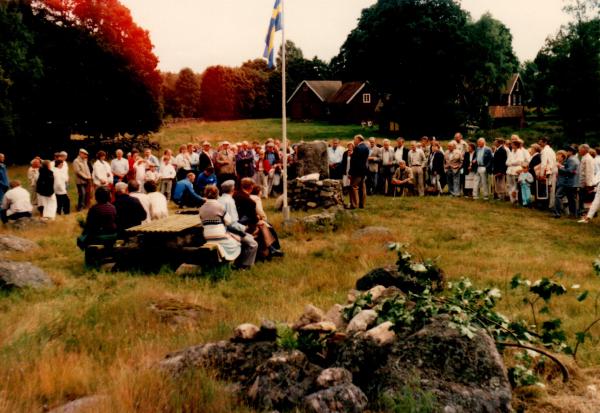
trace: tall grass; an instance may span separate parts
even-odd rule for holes
[[[110,395],[110,411],[161,411],[225,412],[243,410],[225,390],[205,373],[184,385],[170,382],[149,367],[170,351],[207,341],[226,339],[235,325],[246,321],[258,323],[263,319],[292,322],[309,302],[326,309],[336,302],[344,302],[346,294],[358,277],[373,267],[393,263],[395,257],[385,249],[385,240],[375,237],[354,238],[353,231],[361,226],[382,225],[392,229],[394,239],[411,244],[411,250],[424,257],[440,257],[440,264],[450,279],[469,275],[477,284],[497,286],[506,292],[500,308],[508,315],[528,315],[517,297],[511,296],[507,283],[516,272],[536,278],[564,270],[566,285],[580,284],[583,289],[598,290],[600,282],[592,273],[591,262],[599,251],[597,241],[600,231],[598,225],[578,226],[572,221],[550,220],[544,213],[520,209],[501,203],[439,198],[369,198],[367,209],[358,213],[358,219],[335,233],[297,232],[282,240],[286,255],[285,259],[258,264],[252,269],[216,283],[200,278],[179,278],[171,272],[156,275],[123,273],[109,274],[84,268],[82,254],[73,246],[78,230],[74,215],[59,218],[45,227],[15,234],[37,241],[43,248],[35,253],[13,253],[9,258],[31,261],[49,272],[59,285],[48,290],[16,292],[0,296],[0,408],[5,412],[39,411],[85,395],[100,394]],[[209,309],[195,323],[176,325],[165,323],[151,308],[152,304],[166,299],[197,305]],[[557,309],[569,332],[577,331],[593,318],[593,302],[578,303],[574,297],[561,301]],[[585,345],[580,356],[585,365],[600,365],[596,341]],[[272,219],[277,227],[282,218],[271,209]]]

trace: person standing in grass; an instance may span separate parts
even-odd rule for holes
[[[427,159],[422,149],[418,148],[416,141],[412,141],[410,145],[410,150],[408,154],[408,164],[412,171],[415,186],[415,190],[418,191],[418,196],[424,196],[425,192],[424,173],[424,169],[423,169],[426,165]]]
[[[563,211],[562,199],[566,196],[568,201],[568,205],[571,216],[577,217],[576,192],[577,194],[576,180],[578,179],[577,174],[579,167],[579,161],[575,155],[576,150],[570,146],[566,146],[564,150],[557,152],[557,166],[558,170],[557,187],[555,198],[554,218],[560,218]]]
[[[160,180],[160,192],[165,196],[167,200],[170,200],[173,187],[173,183],[176,177],[176,171],[175,167],[172,163],[170,154],[165,153],[162,159],[161,165],[159,170]]]
[[[475,179],[475,184],[473,194],[473,198],[477,200],[481,191],[484,200],[488,200],[489,194],[489,188],[488,175],[492,172],[493,162],[493,154],[490,148],[487,146],[484,138],[479,138],[477,141],[477,146],[475,150],[475,155],[474,170],[476,174]]]
[[[583,213],[584,209],[584,205],[589,199],[595,188],[596,181],[595,178],[595,165],[593,157],[589,154],[590,148],[586,143],[579,146],[578,151],[581,158],[579,170],[579,212]]]
[[[37,205],[37,193],[36,189],[37,181],[39,177],[39,171],[41,164],[41,160],[38,156],[31,161],[30,166],[27,173],[27,177],[29,185],[32,195],[31,203],[35,206]]]
[[[331,146],[327,149],[329,168],[330,178],[338,180],[342,179],[342,173],[341,166],[342,158],[344,153],[344,149],[340,146],[339,139],[335,138],[337,139],[333,139]]]
[[[494,195],[496,199],[505,200],[507,193],[507,186],[506,175],[507,167],[506,163],[508,156],[508,148],[506,147],[504,139],[499,138],[495,142],[496,149],[493,155],[493,164],[494,188]]]
[[[369,170],[367,164],[370,152],[369,147],[365,144],[363,135],[356,135],[354,138],[354,147],[350,161],[348,175],[350,179],[351,190],[350,195],[350,209],[361,208],[365,208],[367,195],[366,184],[365,180]]]
[[[54,191],[56,196],[57,204],[57,214],[61,214],[68,215],[70,212],[70,200],[68,195],[67,188],[69,177],[68,172],[64,173],[67,167],[62,159],[57,159],[54,163],[53,171],[54,177]]]
[[[123,157],[123,151],[120,149],[118,149],[115,154],[116,154],[116,158],[111,161],[111,170],[113,174],[114,179],[113,180],[114,185],[119,182],[123,182],[127,183],[127,176],[129,172],[129,161]]]
[[[76,179],[76,184],[78,196],[77,211],[80,211],[84,208],[89,208],[91,195],[92,175],[88,162],[88,151],[80,148],[78,157],[73,162],[73,167]]]
[[[463,160],[463,156],[461,152],[457,147],[455,141],[450,141],[447,146],[447,150],[445,154],[445,164],[449,194],[455,197],[460,197],[460,172]]]
[[[521,171],[518,176],[518,184],[520,188],[521,195],[522,205],[526,207],[530,206],[531,202],[532,193],[531,192],[531,186],[534,182],[534,176],[529,172],[529,168],[527,163],[523,163]]]
[[[110,190],[113,185],[113,176],[112,171],[110,165],[106,160],[106,152],[101,150],[97,152],[96,161],[93,166],[93,171],[92,176],[94,185],[97,187],[106,187]]]
[[[5,193],[9,188],[9,180],[8,175],[7,168],[5,164],[5,155],[2,153],[0,153],[0,203],[1,203]]]
[[[42,219],[54,219],[57,211],[57,203],[56,196],[54,192],[54,176],[51,165],[51,161],[47,160],[43,160],[36,187],[38,202],[38,207],[42,216]]]

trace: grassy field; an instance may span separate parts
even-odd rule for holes
[[[168,124],[159,132],[151,136],[152,140],[156,141],[164,148],[176,148],[179,144],[191,142],[201,142],[205,140],[216,142],[228,139],[231,143],[257,140],[263,143],[267,138],[281,139],[281,119],[258,119],[256,120],[245,120],[214,122],[194,121],[179,122]],[[361,133],[367,136],[376,135],[376,128],[370,129],[363,129],[358,125],[332,125],[326,122],[290,122],[288,124],[288,138],[294,142],[305,140],[328,140],[336,138],[343,140],[350,140],[355,135]]]
[[[168,352],[204,342],[228,338],[236,324],[271,319],[282,322],[294,321],[308,302],[327,310],[332,304],[345,302],[347,292],[361,275],[377,266],[393,264],[396,257],[385,248],[387,240],[408,243],[412,252],[423,257],[437,257],[449,280],[469,276],[477,286],[497,286],[505,295],[499,306],[505,315],[530,317],[520,298],[508,289],[508,282],[516,272],[534,279],[564,271],[563,283],[568,287],[579,283],[581,290],[600,291],[600,279],[593,274],[592,262],[599,253],[600,225],[581,226],[570,220],[553,220],[545,213],[512,207],[504,203],[442,198],[371,198],[355,220],[334,233],[297,232],[282,239],[286,258],[257,265],[248,272],[233,273],[229,278],[215,283],[203,278],[182,278],[166,269],[159,274],[127,273],[107,273],[83,267],[83,255],[75,246],[78,214],[60,218],[44,227],[14,233],[37,242],[43,248],[33,253],[13,253],[6,258],[30,261],[49,272],[57,286],[43,291],[0,292],[0,412],[41,412],[82,396],[98,394],[108,396],[98,412],[252,412],[238,402],[207,373],[201,373],[192,381],[177,383],[160,375],[153,367]],[[586,386],[598,377],[600,362],[599,339],[595,339],[580,349],[577,379],[570,386],[551,382],[541,398],[529,402],[531,412],[594,411],[586,397]],[[156,135],[163,145],[172,147],[193,137],[236,140],[278,136],[278,121],[176,124]],[[555,315],[562,318],[570,336],[596,318],[593,298],[579,303],[574,292],[554,303]],[[295,139],[325,139],[336,137],[347,139],[361,129],[310,124],[292,124],[290,135]],[[372,225],[387,226],[394,234],[389,239],[352,237],[355,229]],[[176,324],[168,322],[170,313],[175,316],[188,308],[198,309],[198,320]],[[267,205],[272,222],[279,228],[282,216]],[[11,177],[24,177],[25,167],[10,169]],[[160,315],[152,307],[165,308]]]

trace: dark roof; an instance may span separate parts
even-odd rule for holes
[[[341,88],[329,99],[329,103],[340,104],[346,104],[350,102],[364,86],[367,83],[363,82],[349,82],[343,84]]]
[[[502,91],[503,94],[511,94],[517,82],[520,78],[520,76],[518,73],[511,75],[506,84],[503,88]]]
[[[291,96],[289,97],[288,102],[292,101],[291,100],[301,87],[305,84],[315,93],[320,100],[324,102],[329,100],[342,86],[342,81],[337,81],[306,80],[301,82]]]
[[[494,119],[522,118],[524,115],[524,106],[489,106],[489,112],[490,116]]]

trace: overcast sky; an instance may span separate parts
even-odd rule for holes
[[[264,46],[264,40],[274,0],[121,0],[131,11],[136,22],[150,32],[151,38],[160,61],[160,70],[177,71],[188,66],[199,72],[209,66],[218,64],[236,66],[249,59],[261,57]],[[302,49],[306,57],[311,58],[316,55],[327,61],[337,54],[350,31],[355,27],[362,9],[374,4],[376,0],[285,0],[286,14],[286,35]],[[534,58],[548,36],[556,33],[561,25],[568,22],[569,17],[562,12],[563,0],[462,0],[463,7],[476,19],[487,11],[507,25],[513,34],[515,51],[521,61]]]

